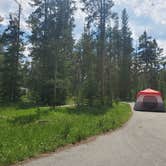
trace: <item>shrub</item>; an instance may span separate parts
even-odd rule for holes
[[[20,108],[24,109],[29,108],[33,106],[35,106],[35,105],[34,101],[32,101],[28,93],[27,95],[21,96],[19,104],[19,108]]]

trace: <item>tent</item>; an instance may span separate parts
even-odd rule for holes
[[[148,89],[138,92],[137,97],[136,103],[135,104],[134,109],[138,111],[165,111],[163,99],[161,93],[161,92],[150,89]]]

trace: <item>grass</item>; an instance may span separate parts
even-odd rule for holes
[[[78,109],[73,107],[74,108],[57,108],[53,109],[45,108],[35,109],[37,108],[27,109],[22,110],[10,107],[6,108],[0,108],[0,166],[4,165],[3,166],[15,163],[40,154],[45,152],[54,151],[58,148],[69,144],[78,142],[91,136],[106,132],[110,130],[113,130],[121,126],[128,120],[131,115],[130,105],[123,103],[117,104],[119,105],[114,104],[113,108],[106,107],[94,108],[87,107]]]

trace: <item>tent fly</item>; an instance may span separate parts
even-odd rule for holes
[[[150,89],[148,89],[138,92],[137,97],[136,103],[135,104],[134,109],[138,111],[165,111],[163,99],[161,93],[161,92]]]

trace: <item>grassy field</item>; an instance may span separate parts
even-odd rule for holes
[[[79,109],[75,108],[58,108],[54,109],[44,108],[36,109],[38,108],[27,109],[7,108],[0,108],[0,166],[8,165],[14,163],[18,162],[45,152],[54,151],[58,148],[63,146],[67,144],[75,143],[94,135],[109,131],[109,130],[118,128],[128,120],[131,115],[130,105],[121,103],[117,105],[114,104],[113,108],[104,107],[90,108],[87,107]]]

